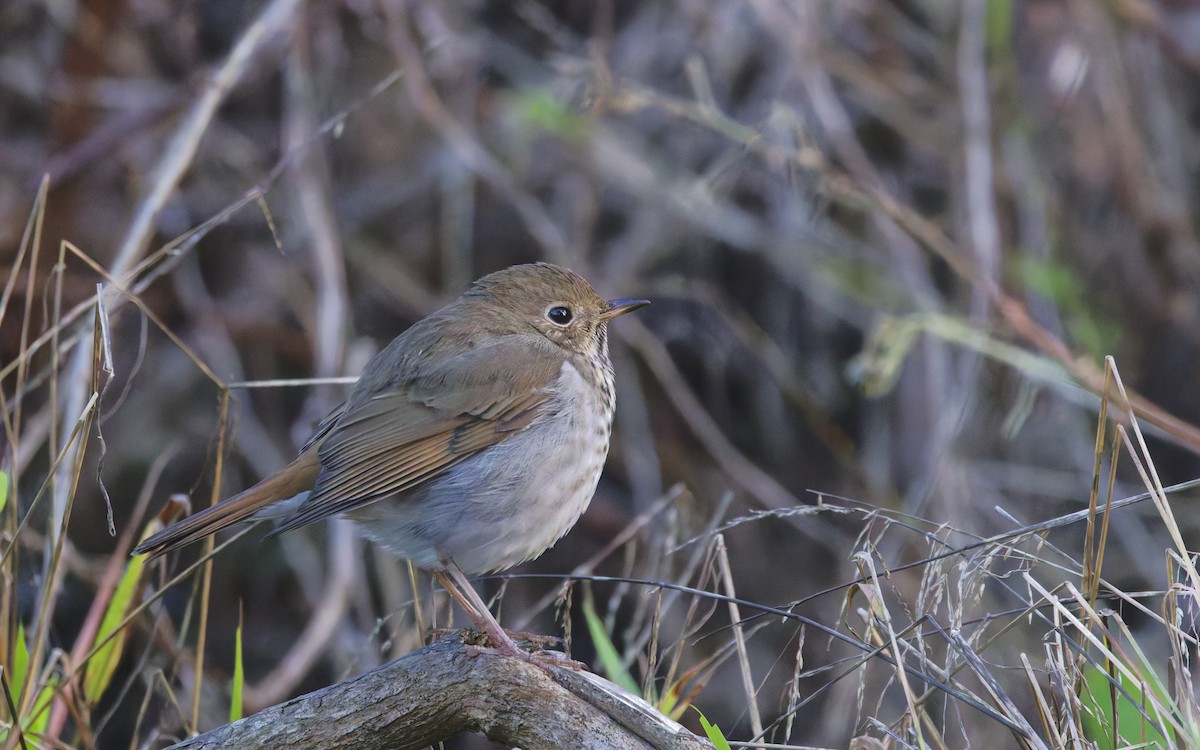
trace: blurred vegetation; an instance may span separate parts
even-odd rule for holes
[[[1200,743],[1196,703],[1195,492],[1188,488],[1103,514],[1095,506],[1197,477],[1200,451],[1200,6],[1186,1],[847,0],[328,2],[201,0],[179,6],[123,0],[12,0],[0,6],[0,457],[2,682],[29,746],[153,747],[334,681],[419,647],[424,628],[448,625],[452,611],[426,581],[333,522],[263,542],[253,530],[201,565],[201,550],[135,570],[126,553],[170,495],[203,507],[284,464],[348,387],[344,381],[258,382],[351,376],[393,336],[491,270],[540,258],[579,269],[608,297],[649,297],[655,304],[613,328],[619,406],[612,453],[595,500],[575,531],[540,559],[484,583],[507,626],[568,635],[573,655],[630,681],[699,733],[703,715],[728,739],[837,747],[1120,746],[1153,738],[1188,748]],[[1088,507],[1075,522],[1037,526]]]

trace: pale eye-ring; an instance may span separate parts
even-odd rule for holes
[[[569,307],[560,305],[556,305],[549,308],[546,313],[546,318],[553,323],[560,326],[565,326],[569,324],[573,318],[573,314]]]

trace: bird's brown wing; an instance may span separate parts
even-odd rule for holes
[[[274,535],[419,486],[464,460],[500,442],[540,419],[562,369],[562,355],[550,344],[514,336],[492,340],[407,381],[373,394],[355,394],[321,440],[317,452],[322,468],[312,492],[295,515],[272,531]]]

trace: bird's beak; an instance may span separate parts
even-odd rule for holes
[[[650,304],[650,300],[638,299],[620,299],[609,301],[607,309],[599,315],[601,320],[606,321],[636,310]]]

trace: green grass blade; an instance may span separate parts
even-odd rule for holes
[[[692,708],[699,714],[701,725],[707,737],[717,750],[731,750],[730,745],[720,728],[710,723],[704,714],[694,706]]]
[[[231,695],[231,702],[229,716],[229,723],[237,721],[242,718],[244,710],[243,700],[244,678],[243,655],[243,626],[241,609],[239,605],[239,623],[235,633],[235,651],[233,669]]]
[[[634,695],[641,694],[637,683],[622,663],[618,652],[605,628],[601,619],[596,613],[590,597],[584,597],[582,609],[589,633],[595,646],[600,665],[607,678]]]
[[[12,664],[10,669],[12,693],[20,702],[30,669],[29,659],[30,655],[28,649],[26,632],[23,623],[18,622],[17,627],[16,639],[13,645]]]
[[[6,506],[8,500],[10,481],[6,472],[0,470],[0,512],[2,512]]]
[[[679,690],[682,684],[678,681],[675,685],[669,686],[665,686],[662,694],[655,703],[660,712],[676,720],[680,719],[675,713],[679,700]]]
[[[1116,692],[1115,715],[1110,682],[1103,671],[1088,664],[1085,668],[1086,687],[1079,698],[1087,709],[1081,715],[1085,736],[1096,743],[1100,750],[1112,750],[1133,745],[1164,750],[1174,747],[1155,727],[1146,721],[1137,707],[1142,707],[1148,715],[1154,716],[1156,700],[1151,696],[1147,696],[1140,685],[1118,674],[1120,685],[1134,701]],[[1151,693],[1165,694],[1160,683],[1151,683],[1148,687]],[[1117,732],[1114,737],[1114,718]]]
[[[46,734],[51,714],[50,709],[59,685],[59,679],[58,675],[52,675],[40,692],[31,712],[22,722],[26,734],[38,736]]]
[[[139,556],[130,558],[106,610],[97,633],[97,643],[102,642],[112,636],[96,652],[88,663],[84,680],[84,694],[87,701],[93,704],[97,702],[109,685],[122,655],[127,635],[126,631],[113,633],[130,610],[139,587],[146,557]]]

